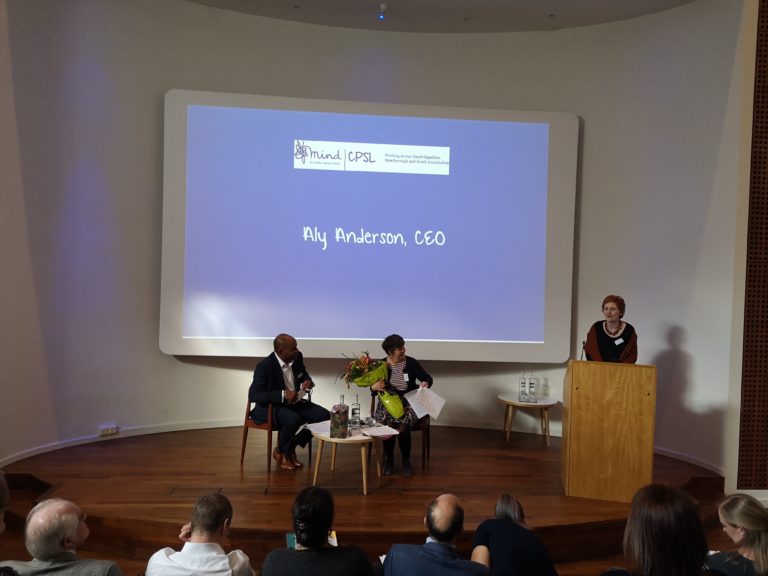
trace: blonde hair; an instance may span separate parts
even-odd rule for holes
[[[720,505],[718,509],[722,517],[729,525],[742,528],[744,532],[744,539],[741,546],[749,550],[753,555],[755,572],[760,576],[768,576],[768,510],[755,498],[746,494],[737,493],[726,498]]]

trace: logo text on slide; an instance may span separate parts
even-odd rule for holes
[[[301,169],[414,174],[441,175],[450,175],[450,147],[402,145],[322,141],[294,140],[294,169]]]

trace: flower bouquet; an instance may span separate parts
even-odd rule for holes
[[[347,388],[352,382],[360,387],[369,387],[380,380],[387,380],[388,375],[386,362],[378,360],[372,359],[367,351],[366,351],[354,357],[345,357],[348,361],[340,373],[340,378],[347,383]]]
[[[386,382],[388,377],[387,362],[372,359],[366,350],[359,355],[351,358],[344,356],[348,361],[338,376],[346,383],[349,389],[350,381],[360,387],[369,387],[381,380]],[[400,397],[396,394],[391,394],[381,390],[378,394],[380,400],[388,412],[396,419],[400,419],[404,413],[404,408]]]

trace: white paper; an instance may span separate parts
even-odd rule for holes
[[[427,387],[422,387],[409,392],[404,395],[413,409],[419,419],[428,414],[437,421],[445,403],[444,399]]]
[[[316,434],[330,435],[330,420],[326,420],[320,422],[314,423],[310,423],[303,425],[313,433]]]
[[[383,425],[379,426],[366,426],[361,429],[363,435],[376,438],[377,437],[387,437],[394,436],[399,434],[398,430],[392,428],[388,426]]]

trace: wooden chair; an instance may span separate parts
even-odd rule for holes
[[[268,434],[267,445],[267,465],[268,473],[271,473],[272,457],[272,433],[274,429],[272,404],[268,405],[267,417],[267,421],[259,424],[253,421],[250,414],[252,407],[252,403],[247,400],[245,418],[243,428],[241,447],[241,457],[240,464],[243,465],[249,429],[265,430]]]
[[[251,417],[252,403],[247,400],[245,418],[243,428],[241,447],[241,457],[240,464],[243,465],[249,429],[265,430],[268,434],[267,445],[267,464],[268,474],[271,473],[272,461],[273,444],[272,440],[273,436],[272,432],[277,430],[276,422],[273,419],[273,409],[272,404],[268,404],[267,417],[267,421],[260,423],[254,422]],[[312,442],[310,438],[308,445],[308,460],[311,464],[312,448]]]
[[[430,415],[424,415],[411,430],[411,432],[421,432],[421,448],[422,470],[426,468],[430,458]],[[371,396],[370,416],[374,416],[378,395]]]

